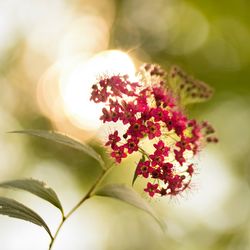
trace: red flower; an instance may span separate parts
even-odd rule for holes
[[[116,147],[114,151],[111,153],[111,157],[115,158],[116,162],[119,163],[121,162],[122,158],[126,158],[127,156],[127,155],[124,151],[124,147],[122,146],[120,147]]]
[[[182,191],[183,184],[183,180],[185,177],[183,176],[175,175],[173,178],[169,179],[168,184],[168,189],[170,190],[170,194],[172,195],[176,195],[181,191]]]
[[[90,100],[92,100],[97,103],[102,102],[106,102],[109,96],[108,91],[107,93],[106,89],[103,89],[99,90],[97,86],[98,85],[93,85],[92,87],[92,91]]]
[[[155,122],[167,120],[165,119],[168,119],[168,116],[169,112],[168,111],[161,108],[162,107],[159,107],[151,109],[151,112],[150,112],[152,116],[153,117],[154,117]]]
[[[147,88],[143,88],[145,89],[141,90],[138,96],[135,100],[136,105],[134,106],[136,106],[136,110],[137,112],[141,112],[143,113],[148,112],[149,108],[148,103],[148,98],[147,93],[148,95],[149,89]]]
[[[156,123],[149,121],[147,123],[147,129],[148,137],[150,140],[156,137],[157,137],[161,136],[161,127],[159,123]]]
[[[100,118],[101,121],[102,119],[104,123],[107,122],[112,121],[112,116],[111,112],[110,112],[105,108],[102,109],[103,114]]]
[[[190,164],[188,167],[187,172],[188,172],[190,176],[192,176],[194,171],[193,164]]]
[[[130,123],[136,120],[135,116],[136,114],[136,109],[135,105],[131,102],[127,103],[124,101],[122,101],[122,103],[120,115],[120,119],[123,123],[124,124]]]
[[[146,129],[145,124],[144,126],[142,120],[136,120],[134,121],[133,121],[128,129],[127,134],[130,135],[131,135],[131,137],[143,138],[144,135],[146,131]]]
[[[156,106],[160,106],[161,105],[164,107],[170,106],[168,107],[173,107],[175,106],[174,101],[174,99],[169,95],[167,95],[166,91],[161,86],[159,87],[155,87],[157,86],[153,87],[153,94],[156,102]]]
[[[167,188],[161,188],[162,189],[158,192],[162,195],[160,196],[163,196],[167,195]]]
[[[148,157],[152,160],[152,166],[154,166],[159,165],[159,166],[163,164],[164,158],[164,156],[158,151],[159,152],[155,151],[156,152]]]
[[[142,175],[144,178],[148,178],[149,174],[154,170],[152,169],[154,168],[150,167],[150,161],[144,161],[146,162],[140,161],[137,166],[136,170],[136,174],[138,175]]]
[[[166,162],[168,163],[164,163],[162,166],[162,181],[163,179],[164,183],[167,183],[170,177],[171,179],[173,175],[173,171],[174,165],[172,163]]]
[[[151,173],[151,178],[156,179],[162,179],[161,168],[160,167],[156,169],[153,169]]]
[[[136,138],[130,138],[132,139],[128,139],[127,143],[125,144],[125,148],[129,149],[128,150],[129,155],[130,154],[135,151],[138,151],[138,146],[139,140]]]
[[[139,152],[143,155],[142,159],[137,165],[136,174],[146,178],[151,178],[155,184],[148,182],[147,186],[144,190],[152,197],[158,192],[161,196],[170,195],[177,195],[188,187],[194,172],[194,168],[190,158],[183,153],[187,150],[191,150],[195,156],[201,147],[201,146],[209,142],[218,142],[218,140],[214,135],[214,130],[208,122],[199,123],[195,120],[188,119],[184,112],[183,107],[179,106],[179,99],[181,99],[183,92],[178,93],[175,91],[182,91],[193,86],[207,89],[204,85],[200,85],[187,77],[184,73],[177,68],[173,68],[167,73],[157,65],[146,64],[142,69],[138,82],[131,82],[127,75],[121,75],[105,76],[92,86],[91,100],[97,103],[102,102],[106,104],[102,111],[102,115],[100,118],[104,123],[109,122],[122,122],[125,128],[124,134],[119,134],[118,130],[110,134],[105,145],[112,148],[111,156],[119,163],[130,154],[134,152]],[[146,151],[142,142],[144,138],[154,140],[153,149],[149,147],[149,152]],[[176,84],[176,89],[172,89],[172,84],[168,82],[177,76],[184,80]],[[164,78],[168,74],[168,79]]]
[[[192,149],[191,147],[189,138],[181,138],[181,139],[180,141],[176,143],[176,146],[180,148],[180,151],[190,150]]]
[[[118,135],[118,132],[117,130],[112,134],[110,134],[108,139],[110,139],[106,142],[105,146],[107,146],[111,145],[112,150],[113,149],[116,149],[117,147],[117,143],[122,140],[121,139]]]
[[[163,141],[161,140],[156,144],[154,144],[154,146],[156,150],[157,154],[161,154],[165,156],[168,156],[170,148],[166,146],[165,145]]]
[[[175,160],[179,162],[181,166],[182,165],[183,165],[184,162],[186,162],[186,160],[183,155],[183,151],[182,150],[178,151],[179,150],[174,150],[175,156]]]
[[[158,184],[151,184],[149,181],[147,184],[147,188],[144,189],[145,192],[148,192],[151,197],[152,197],[157,193],[159,193],[159,190],[156,188],[158,188]]]

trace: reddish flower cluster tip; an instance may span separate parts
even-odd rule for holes
[[[137,165],[135,175],[148,179],[148,183],[144,191],[152,197],[156,195],[162,196],[169,195],[176,195],[188,188],[195,170],[192,160],[206,142],[218,142],[217,138],[213,136],[214,130],[211,125],[206,122],[199,123],[193,119],[188,119],[180,107],[166,80],[166,72],[156,65],[144,65],[143,70],[144,76],[140,75],[139,80],[134,82],[130,81],[128,76],[116,75],[102,77],[97,83],[92,86],[91,100],[97,103],[102,102],[106,104],[102,111],[102,115],[100,118],[104,123],[108,122],[121,123],[125,126],[126,132],[122,134],[117,130],[109,134],[108,139],[105,145],[111,148],[111,156],[118,163],[131,154],[136,152],[142,155],[141,159]]]

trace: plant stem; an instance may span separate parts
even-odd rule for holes
[[[49,246],[49,250],[51,250],[57,236],[61,228],[66,220],[80,207],[83,202],[84,202],[92,196],[92,194],[102,181],[106,175],[110,170],[113,167],[109,167],[108,169],[103,170],[100,176],[99,177],[91,187],[84,197],[73,207],[67,215],[62,217],[62,220],[57,229],[55,233],[54,237],[51,238],[51,241]]]
[[[146,157],[149,158],[149,154],[142,148],[140,146],[138,151],[144,155],[148,156]]]

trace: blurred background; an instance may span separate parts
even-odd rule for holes
[[[249,130],[250,118],[250,23],[249,14],[250,2],[246,0],[231,1],[165,0],[23,0],[0,0],[0,181],[25,177],[32,177],[43,181],[56,190],[67,212],[78,202],[100,173],[100,169],[94,161],[78,152],[45,140],[6,133],[8,131],[27,128],[57,130],[89,143],[106,157],[98,145],[98,141],[102,143],[107,135],[107,128],[102,127],[98,120],[101,107],[89,102],[90,87],[101,72],[117,72],[133,75],[140,64],[145,62],[158,63],[166,67],[171,64],[178,64],[187,72],[208,83],[216,90],[212,101],[190,107],[189,116],[210,121],[216,129],[220,141],[219,145],[209,145],[197,159],[199,173],[195,177],[191,190],[181,197],[148,200],[162,220],[168,225],[167,233],[163,234],[153,219],[143,212],[126,204],[107,198],[94,198],[90,200],[77,211],[64,226],[55,243],[54,249],[67,250],[139,250],[143,249],[158,250],[168,249],[173,250],[241,250],[250,249],[250,202],[249,198],[250,168],[250,134]],[[49,239],[44,230],[30,223],[0,216],[0,244],[2,250],[37,249],[48,249]],[[37,211],[51,227],[53,233],[61,219],[58,211],[45,202],[26,193],[0,190],[1,195],[15,198]],[[136,159],[130,158],[112,172],[105,181],[130,184],[135,166]],[[138,182],[135,187],[143,197],[143,188]]]

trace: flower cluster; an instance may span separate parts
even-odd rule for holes
[[[206,122],[199,123],[193,119],[189,119],[183,112],[174,93],[169,86],[168,81],[165,76],[168,74],[157,65],[148,64],[143,66],[141,73],[135,82],[130,81],[128,76],[116,75],[102,77],[97,83],[92,86],[91,100],[97,103],[102,102],[106,104],[102,111],[102,115],[100,118],[104,123],[109,122],[120,122],[126,127],[126,132],[122,134],[117,130],[109,134],[108,139],[105,145],[111,148],[111,156],[118,163],[131,154],[138,152],[142,155],[141,159],[138,163],[135,172],[135,176],[141,176],[148,179],[147,187],[143,190],[152,197],[156,195],[164,196],[167,195],[176,195],[188,188],[195,170],[192,158],[198,153],[202,146],[209,142],[218,142],[217,138],[213,136],[214,130],[211,125]],[[151,144],[151,150],[144,145]]]

